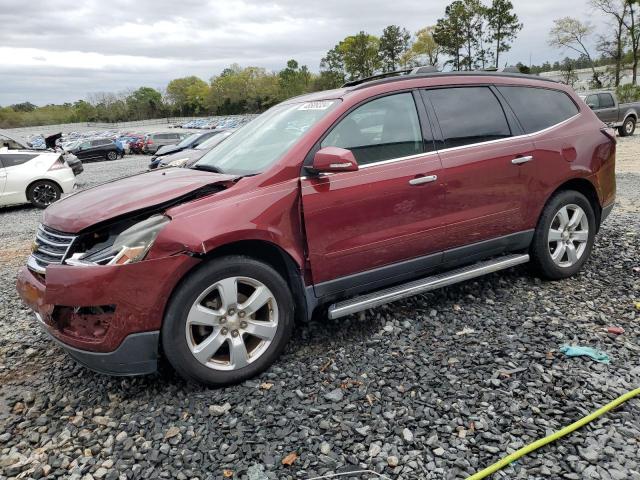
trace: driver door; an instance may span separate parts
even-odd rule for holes
[[[441,246],[445,237],[444,213],[444,188],[441,176],[441,163],[434,149],[429,126],[421,126],[414,96],[410,91],[373,99],[356,108],[340,120],[321,142],[320,147],[335,146],[351,150],[360,166],[358,171],[338,172],[321,176],[306,176],[301,179],[302,202],[309,257],[316,294],[322,296],[352,288],[372,287],[411,272],[420,272],[435,268],[441,261]],[[429,132],[426,141],[423,136],[424,132]]]

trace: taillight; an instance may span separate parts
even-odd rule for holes
[[[61,155],[51,166],[49,169],[50,171],[53,170],[61,169],[66,167],[65,161],[63,159]]]
[[[147,139],[147,145],[149,145],[153,144],[153,141],[151,139]]]
[[[617,143],[615,132],[615,129],[611,127],[604,127],[599,130],[603,133],[603,134],[611,140],[613,144]]]

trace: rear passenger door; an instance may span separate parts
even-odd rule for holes
[[[497,90],[515,114],[524,131],[534,144],[533,161],[520,166],[520,172],[528,183],[526,184],[528,201],[527,228],[534,228],[536,224],[543,206],[552,192],[568,178],[570,169],[575,168],[571,163],[579,156],[591,156],[593,152],[586,150],[591,143],[580,140],[585,135],[584,124],[580,119],[578,107],[569,95],[562,91],[548,88],[517,86],[498,86]]]
[[[445,184],[447,236],[444,261],[454,263],[472,260],[500,251],[513,243],[528,241],[525,235],[515,234],[525,229],[525,217],[527,202],[527,178],[522,173],[522,166],[532,160],[533,146],[531,141],[524,136],[512,113],[506,110],[492,86],[461,86],[423,90],[423,95],[427,106],[439,129],[439,154],[443,167]]]

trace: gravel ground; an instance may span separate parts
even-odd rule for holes
[[[542,282],[520,267],[336,321],[317,321],[299,327],[281,360],[259,378],[231,388],[208,390],[185,383],[168,369],[154,376],[121,379],[95,374],[77,365],[43,334],[14,292],[15,271],[24,261],[41,212],[25,207],[0,209],[0,389],[0,477],[128,479],[139,478],[307,478],[347,469],[371,469],[389,478],[460,479],[526,444],[576,420],[640,384],[638,318],[633,301],[640,301],[640,274],[632,270],[640,265],[640,135],[619,142],[618,204],[597,239],[591,260],[576,278],[558,282]],[[493,478],[640,479],[640,400],[633,400],[577,432],[513,463]],[[130,157],[111,163],[89,164],[80,179],[87,185],[144,168],[148,158]],[[612,356],[610,365],[562,355],[558,348],[566,343],[597,347]],[[617,336],[606,333],[607,326],[622,326],[626,333]]]

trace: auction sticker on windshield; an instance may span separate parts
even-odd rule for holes
[[[307,102],[298,107],[298,110],[324,110],[330,107],[334,102],[332,101],[315,101],[311,102]]]

